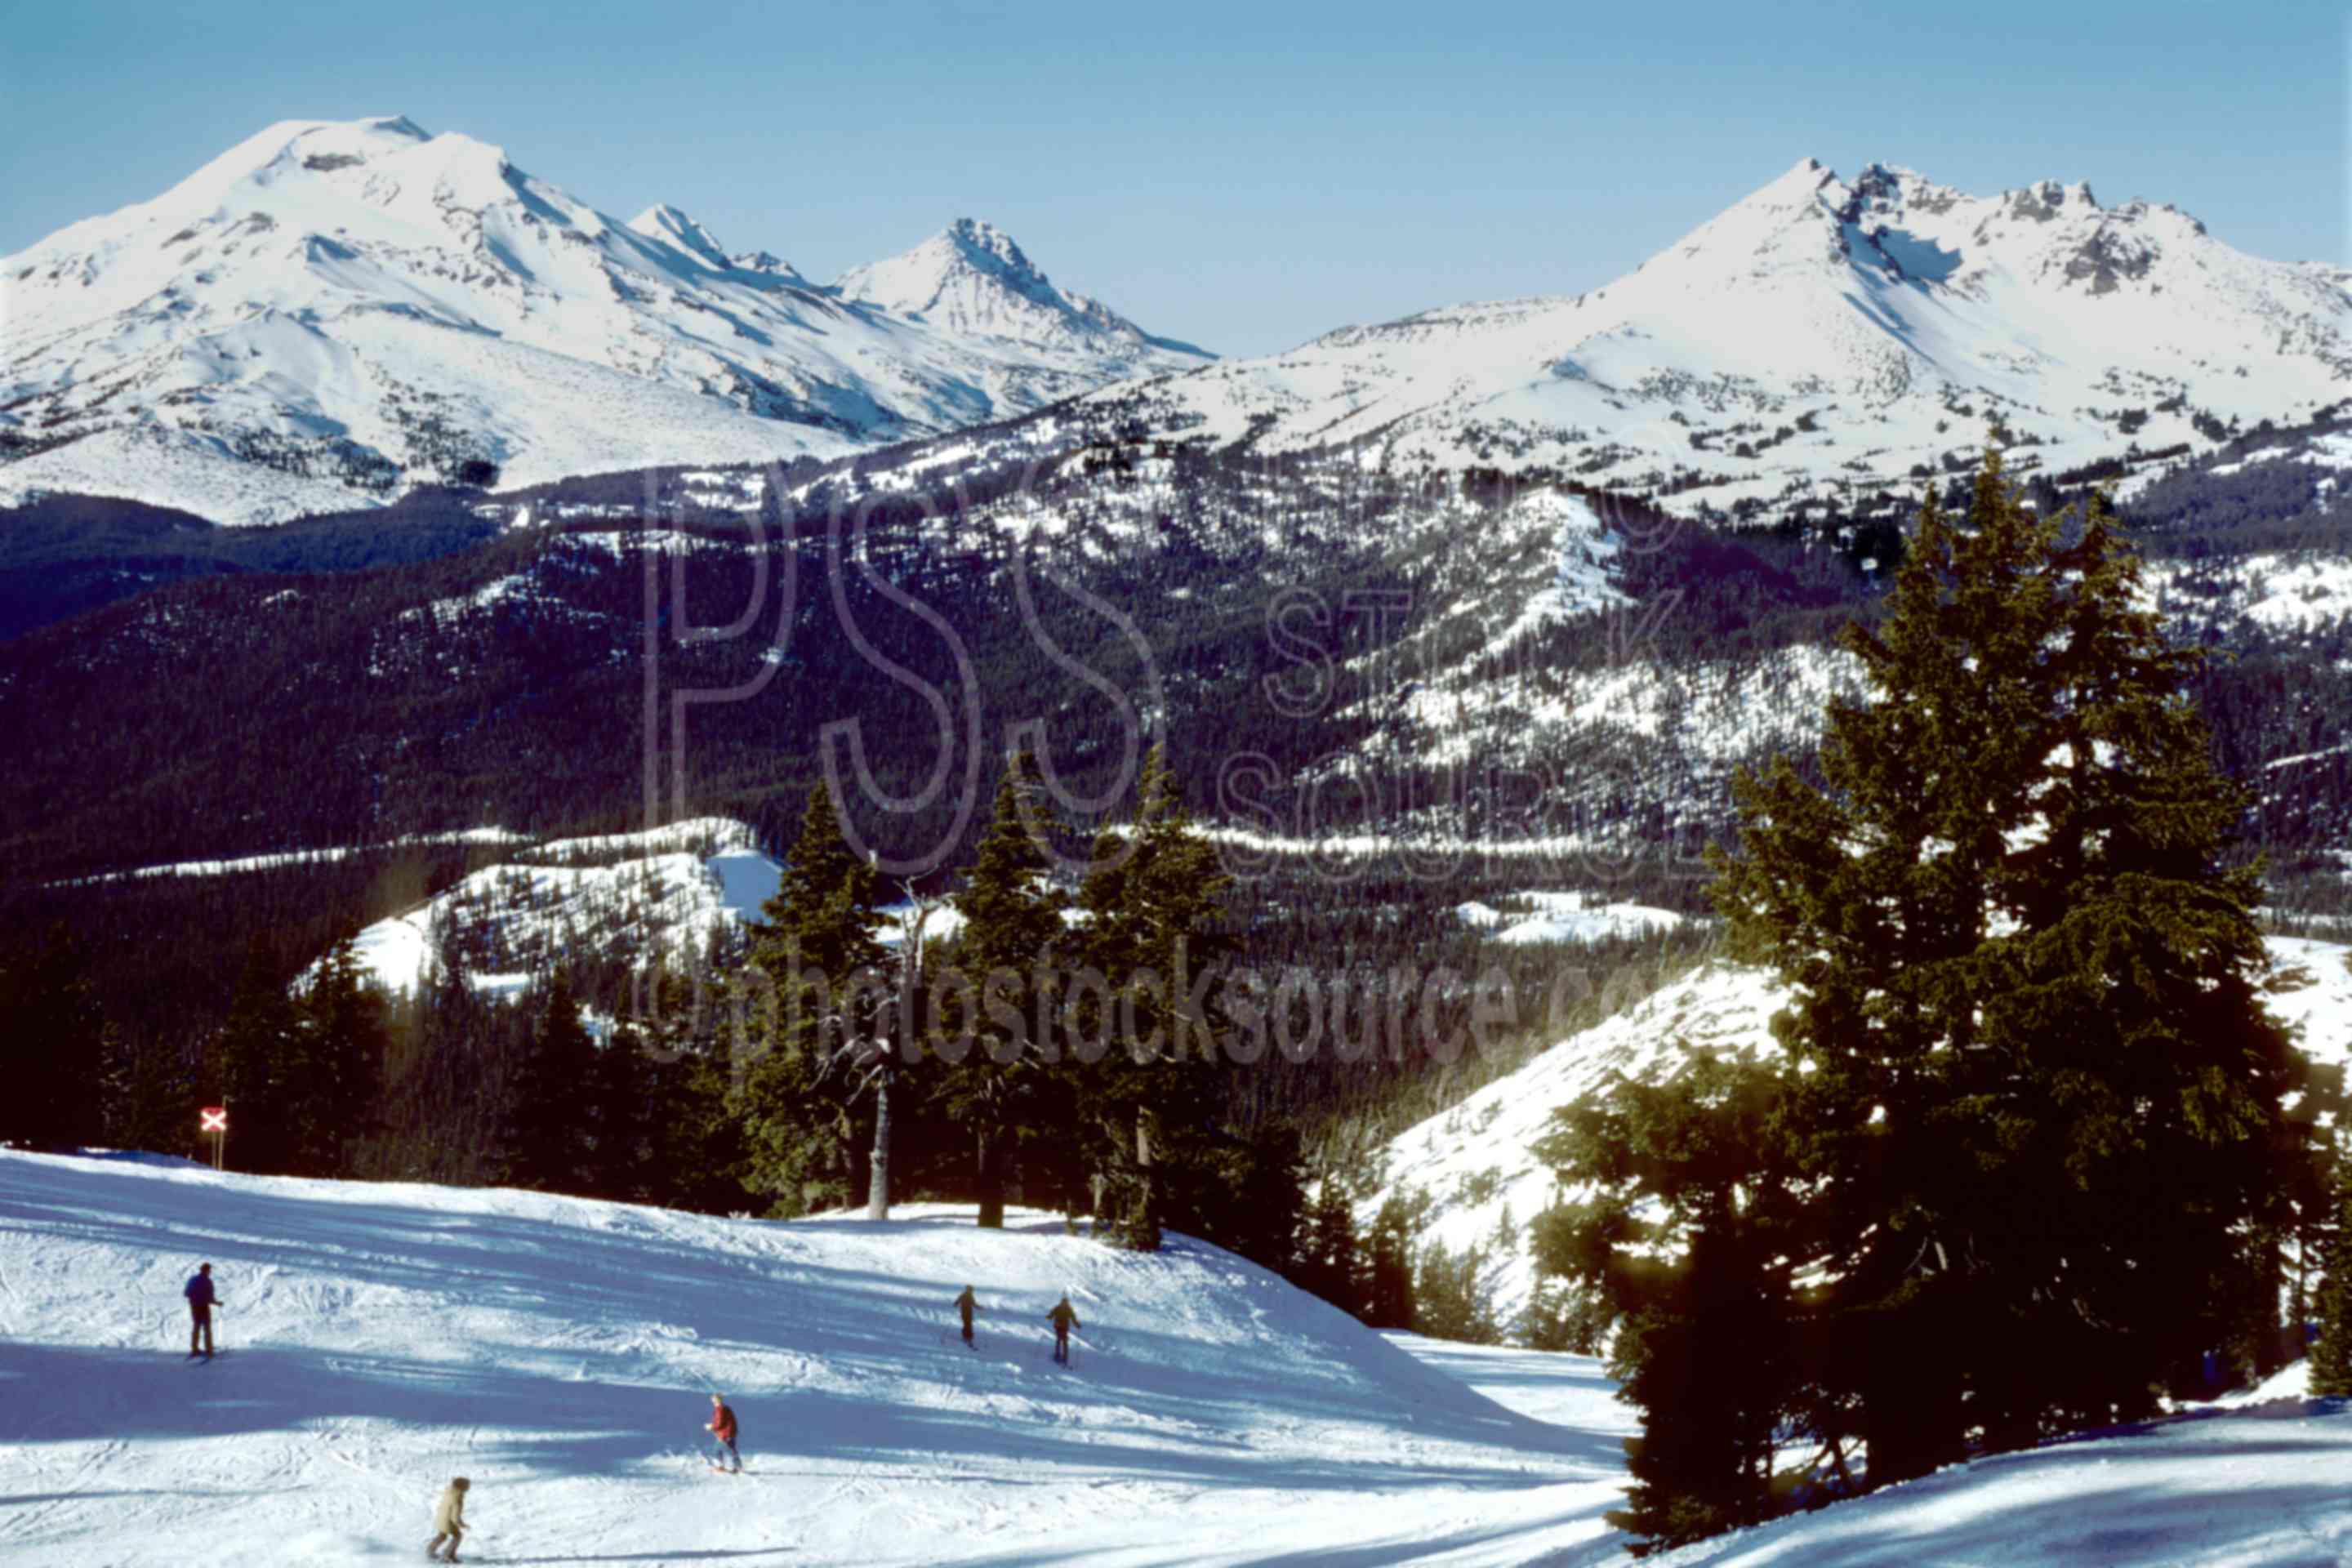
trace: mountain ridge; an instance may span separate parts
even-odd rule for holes
[[[2339,405],[2352,390],[2352,272],[2321,264],[2270,262],[2232,249],[2179,207],[2140,200],[2102,206],[2087,183],[2047,180],[1977,197],[1892,163],[1869,163],[1851,182],[1806,157],[1610,282],[1583,292],[1454,304],[1325,333],[1293,349],[1155,382],[1139,412],[1149,428],[1274,453],[1347,447],[1394,469],[1494,468],[1570,476],[1689,511],[1759,519],[1824,502],[1848,509],[1969,466],[1988,439],[2010,448],[2012,471],[2060,471],[2158,447],[2204,452],[2264,420],[2290,424]]]
[[[403,116],[344,121],[282,121],[212,159],[156,198],[70,226],[0,263],[11,305],[0,334],[0,501],[58,492],[100,494],[180,507],[222,521],[257,522],[387,500],[422,481],[530,483],[652,463],[829,457],[1024,412],[1135,373],[1200,362],[1108,311],[1071,311],[1055,334],[978,334],[909,318],[813,283],[764,250],[731,255],[696,219],[665,204],[625,224],[519,168],[502,149],[454,132],[433,136]]]

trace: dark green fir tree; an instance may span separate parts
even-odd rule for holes
[[[882,921],[882,883],[871,865],[855,856],[843,837],[830,792],[821,784],[812,791],[777,893],[764,904],[745,974],[738,978],[742,1025],[731,1045],[733,1100],[743,1130],[746,1184],[769,1195],[774,1211],[787,1215],[846,1199],[866,1173],[856,1118],[872,1068],[872,1042],[894,993],[894,971],[884,968],[887,953],[874,933]]]
[[[1066,1079],[1052,1071],[1045,1041],[1034,1037],[1041,989],[1050,1010],[1053,998],[1052,959],[1065,937],[1066,897],[1050,881],[1051,861],[1038,837],[1045,820],[1039,792],[1018,752],[1010,757],[989,824],[954,904],[964,919],[950,960],[955,1016],[941,1015],[938,1030],[950,1053],[936,1079],[940,1106],[970,1141],[980,1226],[1003,1226],[1007,1171],[1019,1145],[1071,1131]]]
[[[2254,921],[2258,879],[2227,856],[2248,795],[2215,768],[2206,729],[2186,689],[2199,656],[2168,641],[2144,593],[2137,561],[2095,500],[2084,516],[2042,516],[2022,506],[1989,452],[1963,521],[1925,507],[1881,626],[1847,631],[1868,693],[1830,704],[1816,782],[1786,760],[1737,784],[1744,839],[1715,889],[1739,953],[1773,969],[1793,994],[1774,1026],[1792,1068],[1780,1158],[1813,1184],[1842,1352],[1827,1368],[1858,1406],[1874,1482],[1913,1477],[1979,1442],[1997,1447],[2146,1414],[2172,1368],[2243,1331],[2242,1308],[2271,1278],[2306,1131],[2282,1109],[2308,1081],[2302,1059],[2262,1001],[2267,958]]]

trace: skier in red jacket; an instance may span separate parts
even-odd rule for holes
[[[712,1419],[705,1425],[716,1438],[719,1450],[731,1463],[731,1473],[740,1473],[741,1466],[737,1447],[738,1428],[736,1416],[719,1394],[712,1393]],[[715,1456],[709,1463],[714,1472],[727,1469]]]

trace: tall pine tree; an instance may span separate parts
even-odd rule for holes
[[[743,1126],[747,1180],[786,1215],[803,1212],[814,1194],[845,1200],[863,1171],[864,1150],[856,1142],[856,1111],[872,1069],[873,1042],[896,982],[882,968],[887,953],[873,933],[882,918],[880,879],[843,840],[830,792],[821,784],[812,791],[777,893],[764,904],[742,984],[751,993],[749,1040],[738,1038],[734,1100]]]
[[[1786,1159],[1812,1182],[1844,1353],[1830,1370],[1859,1399],[1874,1481],[1900,1479],[1959,1454],[1972,1435],[1995,1447],[2146,1413],[2170,1368],[2231,1336],[2249,1279],[2270,1277],[2304,1134],[2281,1107],[2306,1081],[2303,1061],[2260,999],[2266,958],[2255,924],[2256,877],[2224,859],[2247,795],[2215,769],[2204,724],[2184,691],[2197,655],[2169,644],[2142,593],[2137,563],[2096,501],[2083,519],[2040,517],[2021,506],[1989,453],[1962,526],[1927,504],[1881,626],[1847,631],[1870,695],[1830,705],[1817,785],[1785,760],[1736,784],[1745,840],[1715,889],[1739,952],[1776,970],[1795,998],[1774,1025],[1791,1066]]]
[[[1112,1231],[1125,1245],[1146,1251],[1159,1247],[1168,1194],[1163,1184],[1197,1163],[1223,1085],[1221,1058],[1207,1020],[1190,1002],[1196,977],[1219,966],[1234,944],[1223,927],[1223,900],[1231,884],[1212,846],[1193,829],[1162,747],[1154,746],[1143,765],[1134,818],[1124,829],[1101,834],[1078,901],[1085,915],[1083,952],[1106,983],[1108,996],[1091,1021],[1093,1042],[1105,1047],[1098,1060],[1076,1064],[1080,1100],[1120,1203]]]
[[[1051,863],[1031,824],[1043,821],[1035,789],[1017,752],[1009,759],[992,817],[954,906],[964,918],[951,960],[963,983],[957,990],[962,1016],[940,1019],[942,1030],[958,1037],[960,1058],[941,1064],[937,1090],[941,1107],[971,1142],[979,1226],[1002,1227],[1007,1173],[1017,1143],[1070,1128],[1063,1108],[1066,1080],[1050,1072],[1045,1042],[1033,1037],[1041,980],[1051,989],[1049,961],[1066,935],[1066,898],[1050,881]]]
[[[249,942],[227,1016],[207,1052],[207,1086],[229,1112],[229,1131],[223,1156],[229,1169],[268,1173],[291,1170],[296,1142],[292,1102],[300,1021],[287,989],[287,976],[278,968],[264,942],[257,936]]]

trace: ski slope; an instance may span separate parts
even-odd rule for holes
[[[1378,1335],[1225,1252],[1187,1240],[1149,1258],[1110,1251],[1033,1212],[999,1234],[973,1229],[968,1210],[911,1205],[893,1223],[731,1221],[528,1193],[248,1178],[158,1157],[65,1158],[0,1152],[0,1560],[14,1565],[341,1564],[415,1558],[436,1492],[453,1473],[473,1479],[465,1560],[478,1563],[900,1564],[1601,1564],[1626,1561],[1601,1514],[1620,1504],[1628,1411],[1591,1359]],[[2336,1402],[2305,1400],[2295,1374],[2183,1418],[1993,1458],[1658,1560],[1748,1565],[2340,1563],[2352,1552],[2352,1420]],[[184,1361],[181,1282],[208,1258],[222,1289],[220,1360]],[[741,1417],[745,1475],[714,1477],[694,1455],[715,1389]],[[1085,1322],[1071,1371],[1052,1366],[1043,1313],[1066,1289]],[[955,1342],[949,1300],[970,1282],[985,1308],[976,1352]]]
[[[1617,1504],[1623,1417],[1589,1360],[1417,1356],[1230,1254],[1190,1241],[1155,1257],[1119,1254],[1027,1214],[1007,1233],[979,1232],[965,1211],[914,1207],[891,1223],[732,1221],[527,1193],[252,1178],[153,1158],[107,1160],[0,1153],[0,1558],[14,1567],[364,1563],[417,1558],[438,1489],[456,1473],[472,1479],[467,1561],[516,1563],[970,1564],[1424,1562],[1483,1565],[1619,1552],[1600,1514]],[[185,1362],[182,1282],[210,1259],[223,1300],[218,1362]],[[714,1477],[693,1454],[715,1389],[740,1413],[746,1475]],[[1549,1407],[1593,1411],[1581,1426],[1515,1412],[1470,1387],[1481,1367],[1517,1397],[1550,1380]],[[1044,1314],[1066,1288],[1084,1324],[1073,1371],[1053,1367]],[[949,1301],[968,1282],[985,1307],[976,1353],[956,1342]]]

